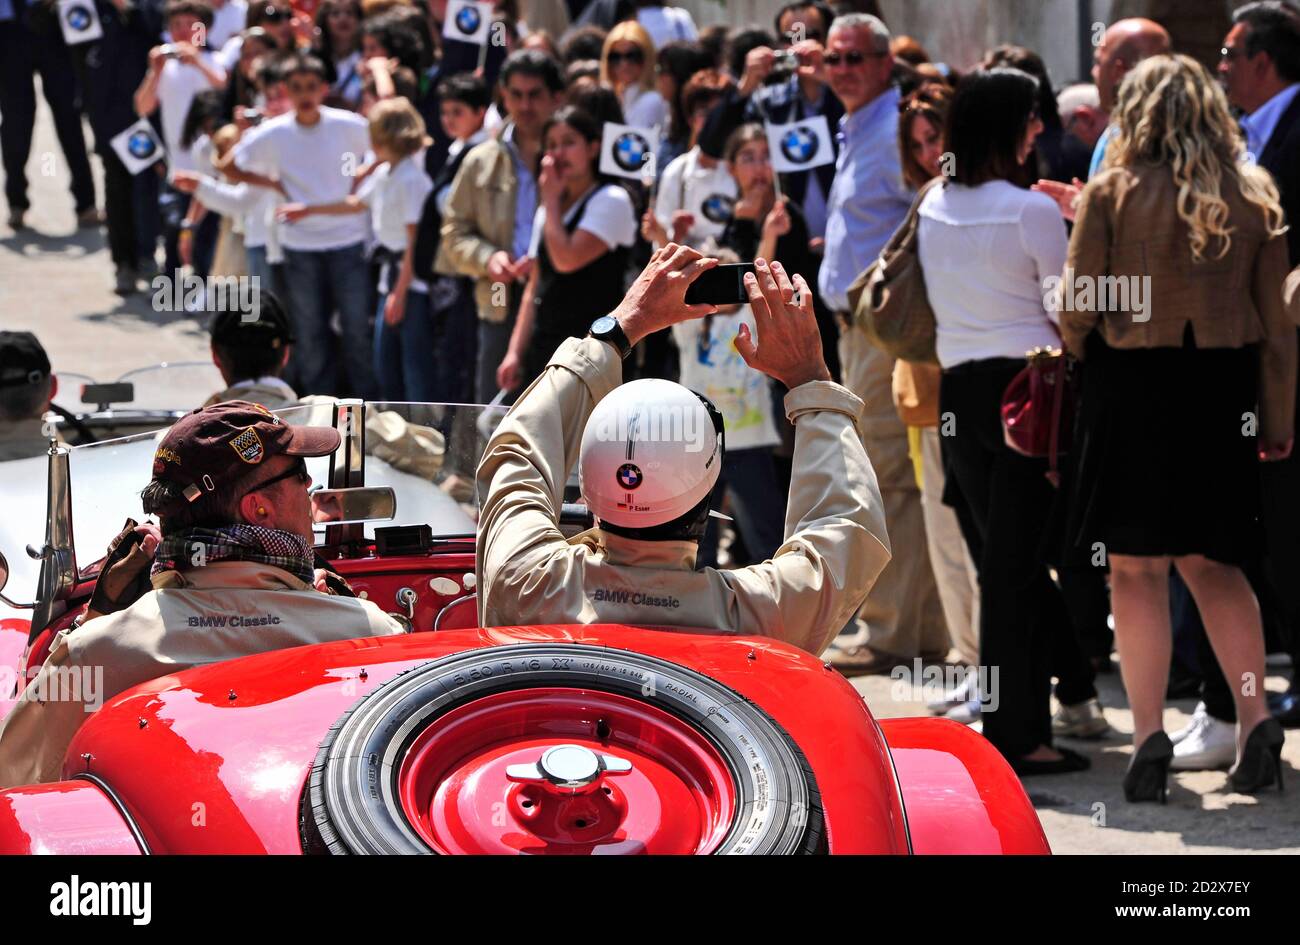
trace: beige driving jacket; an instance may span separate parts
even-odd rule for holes
[[[138,684],[194,667],[259,653],[324,642],[404,633],[402,626],[370,601],[321,593],[282,569],[255,562],[215,562],[183,572],[166,572],[154,578],[155,589],[128,608],[61,632],[55,639],[49,656],[0,727],[0,788],[59,780],[66,750],[78,728],[106,700]]]
[[[845,388],[830,382],[809,382],[788,393],[784,406],[797,431],[784,542],[769,561],[738,570],[695,569],[695,542],[643,542],[605,533],[597,527],[566,541],[557,524],[564,484],[577,458],[584,427],[595,405],[621,382],[621,362],[614,348],[598,340],[568,338],[546,368],[504,419],[488,444],[476,476],[482,504],[477,551],[480,625],[485,626],[608,622],[653,627],[686,627],[773,637],[818,654],[857,610],[891,557],[878,482],[855,425],[863,403]]]

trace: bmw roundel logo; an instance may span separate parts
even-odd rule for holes
[[[140,129],[131,135],[127,143],[127,148],[130,154],[137,158],[142,159],[152,156],[156,149],[156,145],[152,135]]]
[[[481,18],[478,8],[471,6],[465,6],[460,9],[455,18],[456,27],[465,35],[473,35],[480,28]]]
[[[643,136],[635,132],[627,131],[618,136],[613,143],[613,158],[619,167],[627,171],[640,170],[650,151],[650,145]]]
[[[704,217],[711,222],[720,224],[725,223],[732,217],[734,202],[733,198],[721,193],[715,193],[708,196],[701,205],[701,210]]]
[[[819,144],[817,136],[806,127],[800,126],[789,130],[781,137],[780,146],[783,155],[790,161],[794,163],[805,163],[813,159],[817,152]]]
[[[90,27],[92,21],[92,17],[88,7],[77,5],[71,7],[66,11],[65,18],[70,28],[77,31],[81,31]]]
[[[624,489],[629,491],[634,490],[642,484],[644,476],[638,466],[632,463],[625,463],[619,467],[616,473],[616,477],[619,484]]]

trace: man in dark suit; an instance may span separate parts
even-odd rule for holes
[[[1300,266],[1300,9],[1294,3],[1266,0],[1238,8],[1225,42],[1219,69],[1231,103],[1245,113],[1242,122],[1249,152],[1276,180],[1289,229],[1287,236],[1291,267]],[[1275,715],[1288,727],[1300,727],[1300,582],[1295,581],[1300,565],[1300,458],[1294,450],[1289,460],[1261,464],[1264,520],[1266,535],[1265,570],[1281,608],[1289,638],[1287,642],[1295,669],[1289,693],[1270,701]]]
[[[0,0],[0,111],[5,118],[0,124],[0,147],[5,175],[5,192],[9,208],[8,224],[12,230],[22,229],[29,206],[25,168],[29,157],[36,114],[34,75],[40,74],[42,90],[51,110],[56,134],[68,165],[79,226],[94,226],[101,222],[79,111],[78,95],[71,56],[61,34],[56,6],[20,0]]]

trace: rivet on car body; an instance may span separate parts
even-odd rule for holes
[[[93,757],[92,753],[87,752],[80,755],[86,766],[86,770],[89,770]]]
[[[365,668],[361,668],[359,675],[359,678],[364,681],[368,679],[368,674]]]
[[[230,689],[228,693],[228,700],[233,701],[237,699],[237,695],[234,689]]]
[[[822,663],[824,670],[832,670],[833,668],[831,663],[828,661]]]
[[[752,661],[756,660],[756,651],[752,648],[747,655],[747,659]]]
[[[138,720],[140,729],[146,728],[148,724],[148,720],[141,716]]]

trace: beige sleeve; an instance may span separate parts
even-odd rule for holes
[[[454,178],[448,197],[448,203],[442,228],[436,270],[445,275],[461,275],[479,278],[486,276],[488,259],[500,248],[483,239],[477,218],[474,182],[477,176],[478,164],[471,153],[466,159]]]
[[[93,668],[78,666],[69,652],[66,629],[56,637],[50,653],[38,674],[27,686],[0,728],[0,789],[29,784],[59,781],[65,753],[73,737],[90,714],[81,698],[72,698],[74,681],[77,696],[81,695],[82,670]]]
[[[529,611],[578,614],[585,599],[579,570],[572,570],[571,549],[557,525],[567,475],[577,459],[583,431],[594,406],[622,382],[621,360],[611,345],[589,338],[570,338],[561,345],[545,370],[522,395],[498,427],[487,446],[477,472],[477,489],[481,500],[476,565],[479,593],[479,620],[484,627],[517,622],[523,597],[529,600]]]
[[[1082,278],[1092,279],[1096,285],[1101,278],[1109,274],[1110,262],[1111,230],[1110,217],[1111,199],[1110,190],[1104,184],[1108,178],[1103,177],[1092,180],[1084,189],[1079,199],[1069,245],[1064,276],[1078,280]],[[1086,339],[1098,323],[1100,316],[1097,311],[1065,310],[1059,311],[1059,326],[1065,350],[1079,359],[1083,358]]]
[[[796,428],[791,486],[787,510],[786,539],[771,560],[745,569],[722,573],[733,588],[741,615],[739,626],[819,654],[858,609],[891,557],[882,499],[875,474],[856,427],[863,402],[839,384],[812,381],[788,393],[785,402],[787,415]]]
[[[1284,303],[1283,284],[1287,279],[1287,246],[1285,236],[1277,234],[1262,246],[1256,259],[1252,285],[1253,300],[1259,313],[1265,336],[1258,349],[1260,366],[1259,376],[1260,434],[1267,444],[1283,444],[1292,438],[1294,431],[1297,372],[1297,336],[1295,324]]]

